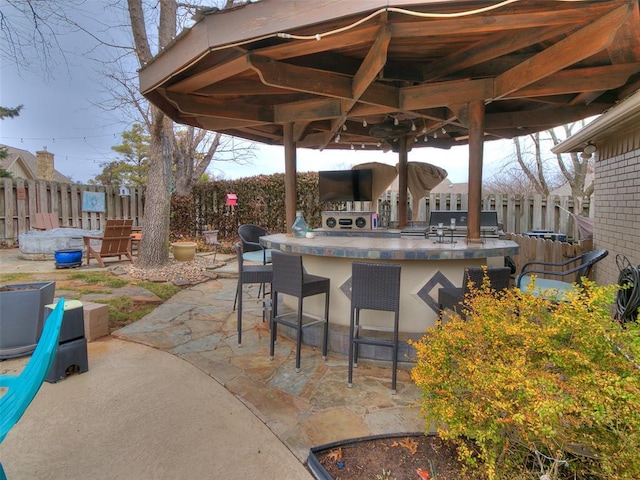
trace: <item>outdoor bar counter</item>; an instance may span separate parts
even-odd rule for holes
[[[260,241],[263,246],[271,249],[302,254],[304,267],[309,273],[329,277],[331,281],[330,306],[329,314],[330,330],[336,326],[348,327],[350,316],[350,288],[351,266],[353,261],[401,264],[400,331],[409,334],[413,338],[419,337],[427,328],[435,325],[438,312],[437,304],[438,288],[443,287],[461,286],[464,268],[470,266],[504,266],[504,256],[517,254],[518,246],[515,242],[496,238],[486,238],[482,243],[468,244],[464,238],[453,238],[454,243],[438,243],[432,238],[401,236],[399,231],[389,231],[387,235],[381,231],[372,230],[369,236],[366,232],[350,233],[342,235],[316,233],[315,238],[294,238],[290,235],[280,234],[261,237]],[[304,299],[304,310],[317,315],[322,313],[324,295]],[[373,317],[373,321],[364,321],[369,324],[390,319],[383,312],[363,312],[363,319]],[[295,299],[285,298],[284,303],[288,306],[294,305]]]

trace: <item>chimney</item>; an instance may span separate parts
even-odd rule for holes
[[[54,176],[54,155],[50,152],[47,151],[47,147],[45,145],[42,150],[36,152],[36,172],[37,180],[53,181],[55,177]]]

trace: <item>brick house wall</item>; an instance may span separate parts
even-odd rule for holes
[[[635,127],[608,137],[604,143],[599,144],[595,166],[595,219],[594,244],[596,248],[603,248],[609,250],[609,256],[599,263],[595,271],[595,280],[600,284],[618,283],[619,269],[616,263],[616,256],[620,254],[625,255],[634,267],[640,265],[640,124]]]

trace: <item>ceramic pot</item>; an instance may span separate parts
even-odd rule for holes
[[[73,267],[81,266],[82,261],[82,257],[83,253],[81,249],[62,249],[55,251],[54,256],[56,268]]]
[[[175,242],[171,244],[173,252],[174,259],[178,261],[190,261],[194,259],[197,245],[195,242]]]

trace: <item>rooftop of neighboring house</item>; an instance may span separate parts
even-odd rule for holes
[[[35,155],[26,150],[20,149],[6,145],[0,145],[1,148],[6,148],[8,154],[5,159],[0,159],[0,167],[10,172],[14,178],[22,178],[28,180],[47,180],[62,183],[73,183],[72,180],[55,169],[54,164],[54,154],[47,151],[45,147]]]

